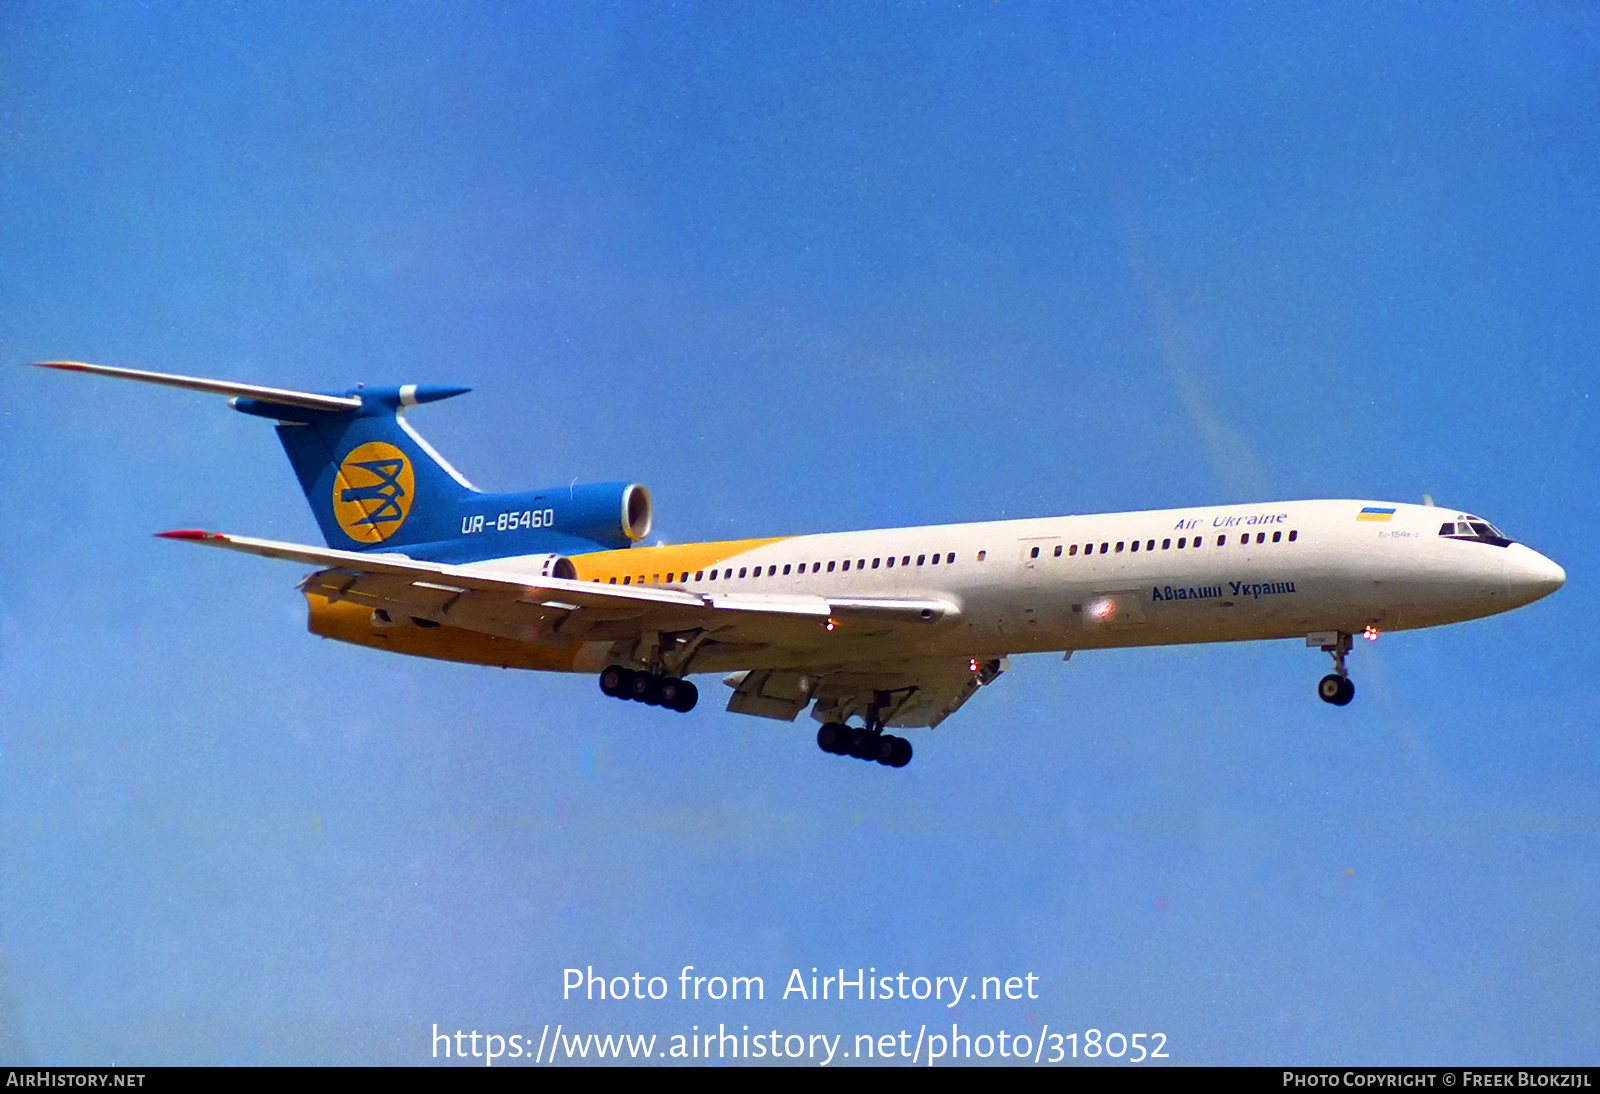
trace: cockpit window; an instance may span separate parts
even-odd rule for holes
[[[1491,524],[1478,518],[1464,514],[1460,520],[1443,523],[1439,533],[1443,537],[1466,541],[1483,542],[1499,547],[1505,547],[1513,542]]]

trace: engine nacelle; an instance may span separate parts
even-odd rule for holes
[[[617,482],[553,486],[538,490],[504,494],[473,493],[453,514],[452,537],[405,547],[411,557],[437,561],[460,562],[539,555],[571,555],[629,547],[649,534],[654,520],[650,493],[643,485]]]
[[[577,580],[576,568],[569,558],[555,554],[527,556],[517,559],[517,568],[519,572],[531,572],[541,577],[550,577],[568,580]]]
[[[549,491],[558,501],[559,530],[609,547],[626,547],[647,537],[653,524],[653,503],[648,489],[640,484],[604,483],[572,486]]]
[[[653,501],[647,488],[640,484],[630,484],[624,492],[621,500],[622,530],[631,541],[638,542],[648,536],[653,524]]]

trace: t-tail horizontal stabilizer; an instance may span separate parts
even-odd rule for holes
[[[362,400],[356,397],[291,391],[257,385],[182,376],[78,362],[53,361],[35,363],[36,367],[91,373],[251,400],[268,405],[337,413],[345,413],[362,408]]]

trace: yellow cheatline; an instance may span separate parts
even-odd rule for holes
[[[580,580],[609,583],[613,577],[619,585],[626,576],[632,584],[667,584],[670,573],[672,584],[682,584],[686,573],[691,577],[758,548],[794,537],[771,538],[646,547],[582,554],[570,556]]]

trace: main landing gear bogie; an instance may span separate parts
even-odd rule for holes
[[[698,699],[698,689],[691,681],[612,665],[600,673],[599,684],[603,693],[611,697],[639,702],[685,713],[693,709]]]
[[[898,768],[906,766],[912,760],[913,750],[910,742],[900,737],[860,727],[853,727],[837,722],[824,723],[817,733],[817,742],[822,751],[836,755],[848,755],[859,759],[875,761],[885,766]]]

